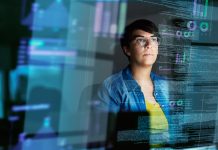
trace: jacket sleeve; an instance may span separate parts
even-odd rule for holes
[[[111,112],[118,112],[120,108],[120,106],[117,100],[116,92],[115,91],[116,89],[114,88],[105,81],[104,81],[100,87],[99,88],[97,92],[96,99],[97,99],[97,103],[96,108],[99,110]]]

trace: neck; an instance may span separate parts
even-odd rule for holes
[[[139,66],[132,64],[130,64],[131,69],[133,77],[136,81],[141,82],[146,82],[151,80],[150,75],[152,67],[152,65],[148,66],[145,66],[141,67],[143,66]]]

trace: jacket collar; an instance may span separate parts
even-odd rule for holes
[[[130,65],[128,65],[122,72],[122,76],[126,85],[128,92],[137,91],[141,91],[141,89],[137,82],[136,81],[133,77],[130,67]],[[156,75],[152,72],[151,72],[150,76],[154,84],[156,84],[156,79],[157,79]]]

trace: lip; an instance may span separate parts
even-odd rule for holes
[[[145,54],[142,56],[153,56],[153,54]]]

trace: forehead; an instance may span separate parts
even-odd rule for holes
[[[132,33],[132,37],[142,36],[145,37],[150,37],[154,35],[154,34],[147,32],[144,31],[139,29],[140,30],[134,30]]]

